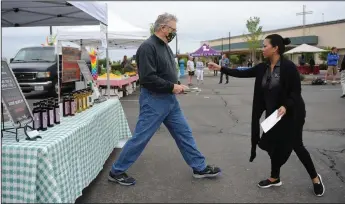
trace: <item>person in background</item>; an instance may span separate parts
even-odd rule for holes
[[[140,80],[139,115],[137,123],[132,137],[126,142],[116,162],[113,164],[108,176],[109,181],[118,183],[127,186],[135,184],[136,180],[125,173],[139,157],[152,137],[163,122],[174,139],[183,157],[193,172],[193,177],[198,178],[214,177],[220,174],[221,171],[219,167],[207,165],[204,157],[197,147],[192,131],[185,117],[177,99],[176,94],[182,94],[188,87],[177,84],[176,64],[175,66],[174,55],[168,43],[170,43],[176,35],[177,30],[176,25],[177,18],[171,14],[165,13],[159,16],[154,24],[154,34],[142,43],[138,49],[136,55],[136,59],[138,67]],[[152,165],[147,167],[154,172],[158,169]],[[170,171],[176,171],[176,169],[170,169]],[[169,172],[164,173],[169,174]]]
[[[309,61],[310,69],[310,74],[312,75],[314,72],[315,61],[313,56],[312,55]]]
[[[302,66],[306,65],[305,64],[305,57],[303,53],[299,59],[299,64]]]
[[[252,67],[253,63],[251,59],[249,59],[248,62],[247,66],[250,67]]]
[[[225,67],[229,67],[230,63],[228,58],[227,57],[225,53],[224,55],[223,53],[222,58],[220,61],[220,66]],[[223,74],[221,71],[220,75],[220,79],[219,84],[222,84],[224,72]],[[226,79],[226,83],[224,84],[228,84],[229,82],[229,76],[225,74]]]
[[[125,54],[121,63],[121,68],[124,68],[128,62],[127,57]]]
[[[330,75],[332,75],[332,83],[335,83],[335,78],[337,74],[338,70],[337,65],[338,65],[339,55],[337,53],[337,49],[336,47],[332,47],[330,52],[327,57],[327,63],[328,67],[327,72],[325,76],[325,82],[327,82],[327,77]]]
[[[199,84],[200,80],[203,85],[204,66],[204,65],[202,61],[201,62],[200,58],[196,58],[196,70],[197,80],[197,84]]]
[[[256,147],[257,145],[269,154],[271,161],[271,176],[267,179],[263,180],[258,183],[258,187],[265,188],[282,185],[280,178],[280,169],[286,162],[290,156],[293,150],[308,172],[314,188],[314,192],[316,196],[323,196],[325,189],[321,176],[316,171],[310,155],[303,143],[302,137],[306,114],[305,104],[301,92],[301,85],[300,76],[295,64],[282,56],[285,51],[285,46],[291,42],[289,38],[284,38],[277,34],[267,35],[264,41],[263,53],[264,57],[268,59],[268,63],[261,63],[250,69],[241,70],[222,67],[216,64],[209,63],[209,68],[219,70],[225,74],[235,77],[244,78],[255,78],[252,118],[251,140],[252,144],[250,163],[256,158]],[[281,116],[281,120],[260,138],[260,118],[264,111],[267,117],[277,111],[277,117]]]
[[[214,76],[217,76],[218,75],[218,71],[216,70],[214,70]],[[215,58],[214,61],[214,63],[218,64],[219,62],[217,58]]]
[[[188,85],[191,86],[192,84],[192,79],[195,74],[195,65],[193,61],[193,57],[191,56],[187,57],[190,59],[187,62],[188,79]]]
[[[341,65],[340,71],[341,73],[341,82],[342,90],[342,94],[341,98],[345,98],[345,55],[344,55]]]

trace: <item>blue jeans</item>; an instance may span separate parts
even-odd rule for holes
[[[155,94],[142,87],[139,99],[140,111],[139,116],[133,136],[125,145],[117,161],[112,166],[112,173],[116,175],[123,173],[135,162],[142,152],[151,138],[155,133],[162,123],[166,126],[170,133],[173,137],[183,157],[188,165],[193,169],[199,171],[206,169],[205,158],[197,148],[195,141],[192,135],[192,131],[188,124],[177,99],[174,94]]]

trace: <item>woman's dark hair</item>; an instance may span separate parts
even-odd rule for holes
[[[270,41],[270,45],[271,43],[272,47],[274,47],[278,46],[278,50],[279,54],[280,55],[282,56],[285,51],[285,45],[287,45],[291,43],[290,39],[288,38],[284,38],[281,36],[277,34],[272,34],[265,37],[267,38],[264,39],[269,39]]]
[[[336,49],[336,47],[332,47],[331,50],[334,51],[332,50]]]

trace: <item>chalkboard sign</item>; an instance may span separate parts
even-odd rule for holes
[[[12,71],[9,67],[6,61],[1,60],[1,80],[2,84],[1,87],[2,93],[1,91],[2,102],[9,116],[15,127],[16,127],[20,124],[23,126],[32,120],[33,116],[28,104],[18,84],[17,80]]]
[[[78,60],[77,62],[79,66],[81,72],[83,76],[85,81],[88,83],[93,81],[93,77],[92,76],[89,68],[84,60]]]

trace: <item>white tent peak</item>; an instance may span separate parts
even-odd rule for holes
[[[324,50],[317,47],[306,44],[301,44],[303,45],[300,45],[284,53],[285,54],[303,53],[314,53],[321,52],[325,52],[328,50]]]
[[[149,31],[142,28],[137,27],[124,20],[119,16],[117,15],[112,11],[108,9],[108,30],[109,32],[118,33],[134,33],[141,33],[145,34]],[[90,32],[99,31],[101,27],[94,25],[90,25],[92,26],[82,26],[64,27],[58,28],[59,32],[67,31],[72,32],[81,32],[81,31],[85,32]]]

